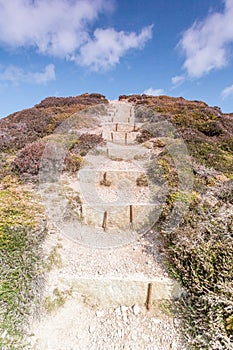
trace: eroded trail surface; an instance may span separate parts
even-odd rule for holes
[[[181,342],[178,323],[169,307],[170,300],[180,294],[179,286],[167,276],[161,265],[156,242],[156,235],[150,228],[153,224],[153,218],[157,213],[157,207],[152,195],[156,189],[151,187],[146,176],[146,165],[150,156],[150,150],[138,144],[136,138],[139,125],[135,124],[133,105],[121,102],[111,102],[99,128],[91,132],[101,134],[106,143],[87,155],[84,162],[75,179],[67,176],[63,179],[71,190],[79,194],[80,200],[78,215],[79,221],[62,223],[59,231],[51,222],[44,249],[46,255],[53,266],[47,276],[44,298],[44,309],[40,316],[32,325],[29,348],[40,350],[95,350],[142,349],[155,350],[186,350]],[[148,295],[148,284],[152,285],[152,304],[149,311],[145,306]]]

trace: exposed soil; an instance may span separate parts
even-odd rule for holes
[[[45,302],[40,316],[32,323],[31,331],[32,335],[29,339],[28,349],[47,350],[64,350],[93,349],[110,350],[131,349],[166,350],[170,349],[179,350],[185,349],[181,342],[178,321],[172,313],[170,307],[170,302],[159,301],[148,310],[143,306],[138,306],[137,304],[116,306],[102,305],[73,289],[72,280],[84,276],[94,278],[102,277],[133,278],[142,276],[153,277],[167,277],[167,274],[163,268],[160,259],[156,243],[156,232],[150,231],[150,239],[145,236],[132,243],[121,247],[109,249],[97,249],[83,246],[63,236],[54,226],[50,224],[48,237],[45,243],[44,250],[51,264],[51,270],[47,276],[44,295],[45,300],[51,301],[49,309]],[[103,188],[99,186],[98,190],[101,196],[114,200],[118,193],[113,189],[109,192],[107,187]],[[144,198],[148,197],[147,188],[135,187],[136,199],[140,194]],[[126,105],[121,103],[114,103],[119,106]],[[95,132],[98,133],[102,130],[96,128]],[[121,162],[121,167],[124,167],[124,162]]]

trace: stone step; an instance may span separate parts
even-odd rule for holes
[[[128,115],[120,116],[117,114],[110,114],[112,115],[108,115],[109,121],[112,125],[111,130],[115,129],[116,128],[116,124],[122,124],[131,125],[133,128],[135,124],[135,120],[134,117]],[[119,127],[118,128],[119,130]]]
[[[135,121],[135,118],[133,113],[125,113],[121,114],[116,112],[111,116],[113,117],[112,122],[123,123],[129,124],[127,123],[134,125]]]
[[[137,203],[133,204],[121,203],[120,204],[114,203],[106,203],[102,204],[92,203],[87,204],[85,202],[82,206],[82,213],[83,223],[86,225],[93,226],[99,228],[103,228],[104,231],[111,231],[111,229],[128,230],[133,230],[139,232],[144,231],[148,229],[153,225],[156,213],[155,214],[156,208],[155,204],[141,204]]]
[[[144,159],[145,161],[149,160],[150,154],[150,150],[140,145],[134,145],[136,146],[131,145],[127,146],[117,145],[107,143],[107,155],[109,159],[116,160],[128,160],[126,161],[133,160],[137,160]]]
[[[123,144],[128,145],[137,143],[136,142],[136,138],[139,133],[135,132],[129,132],[117,131],[119,132],[113,131],[103,131],[102,134],[103,139],[108,140],[106,141],[112,142],[118,144]]]
[[[128,121],[128,117],[127,117],[125,122],[122,122],[122,118],[120,122],[119,123],[113,115],[111,121],[107,123],[103,123],[102,125],[103,133],[104,131],[123,132],[131,132],[135,131],[136,126],[135,125],[133,122],[129,123]],[[111,117],[110,118],[111,120]]]
[[[183,292],[179,284],[175,281],[167,277],[156,277],[153,279],[133,279],[126,278],[122,279],[98,278],[89,277],[83,278],[82,277],[66,281],[66,284],[72,286],[72,290],[82,294],[86,297],[89,302],[102,306],[108,306],[115,307],[123,305],[126,306],[131,306],[136,304],[141,307],[147,305],[149,290],[151,291],[151,297],[150,302],[152,305],[161,300],[172,300],[180,298]]]
[[[123,184],[123,181],[127,181],[132,183],[135,185],[137,184],[137,180],[139,177],[146,176],[146,172],[142,170],[132,170],[128,169],[124,170],[120,170],[114,169],[115,170],[106,169],[102,168],[101,170],[99,169],[93,169],[83,168],[79,170],[78,174],[78,178],[80,182],[87,183],[97,184],[101,185],[110,186],[118,185],[119,183]]]

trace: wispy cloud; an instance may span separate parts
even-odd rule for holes
[[[162,89],[155,89],[150,87],[150,88],[147,89],[143,91],[143,94],[155,96],[163,95],[164,94],[164,90]]]
[[[53,64],[48,64],[44,69],[44,71],[40,72],[30,72],[26,71],[19,67],[15,66],[12,65],[5,68],[1,71],[0,72],[0,81],[3,82],[11,83],[15,85],[19,84],[20,83],[28,83],[45,84],[50,81],[56,80],[55,67]]]
[[[233,85],[232,85],[230,86],[229,86],[222,90],[221,95],[222,99],[225,99],[229,97],[233,97]]]
[[[138,35],[133,32],[127,33],[113,29],[93,28],[95,22],[101,14],[106,14],[114,10],[114,0],[36,0],[12,0],[10,1],[0,0],[0,44],[5,47],[17,48],[22,47],[34,48],[41,54],[73,60],[80,64],[93,68],[94,70],[111,67],[118,63],[121,57],[131,49],[142,49],[145,44],[152,36],[152,26],[143,28]]]
[[[224,0],[225,7],[223,12],[212,12],[202,21],[194,23],[189,29],[185,31],[179,44],[184,53],[185,57],[184,67],[187,71],[190,77],[200,77],[214,69],[219,69],[224,67],[228,64],[229,56],[229,48],[233,41],[233,0]]]
[[[174,88],[179,86],[180,85],[185,81],[185,77],[182,75],[178,75],[171,78],[171,80],[172,84]]]

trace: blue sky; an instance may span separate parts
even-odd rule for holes
[[[98,92],[103,94],[109,99],[117,99],[120,94],[144,93],[156,95],[182,96],[187,99],[202,100],[213,106],[217,105],[225,112],[233,112],[233,0],[70,0],[0,0],[0,117],[32,106],[47,96],[73,96],[88,92]]]

